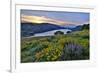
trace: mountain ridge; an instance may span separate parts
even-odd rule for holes
[[[65,29],[67,28],[63,27],[53,24],[49,23],[21,23],[21,36],[29,36],[33,35],[37,33],[47,32],[48,31],[60,29]]]

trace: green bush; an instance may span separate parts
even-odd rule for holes
[[[57,31],[53,34],[57,35],[61,35],[65,33],[61,31]]]

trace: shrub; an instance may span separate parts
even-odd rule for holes
[[[67,31],[66,33],[71,33],[71,31]]]
[[[61,57],[62,60],[80,60],[78,59],[82,60],[80,59],[85,59],[84,54],[83,55],[84,51],[87,51],[83,49],[85,48],[84,47],[80,45],[73,42],[69,42],[67,43],[66,43],[64,47],[62,56]]]
[[[57,31],[53,34],[58,35],[64,34],[65,33],[61,31]]]

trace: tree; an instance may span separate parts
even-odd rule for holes
[[[89,24],[84,24],[81,28],[82,30],[85,29],[89,29]]]
[[[61,31],[57,31],[53,34],[58,35],[64,34],[65,33]]]
[[[71,33],[71,31],[67,31],[66,33]]]

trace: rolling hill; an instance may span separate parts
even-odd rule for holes
[[[67,29],[64,27],[62,27],[58,25],[56,25],[49,23],[21,23],[21,36],[24,37],[31,36],[37,33],[47,32],[48,31],[60,29]]]

